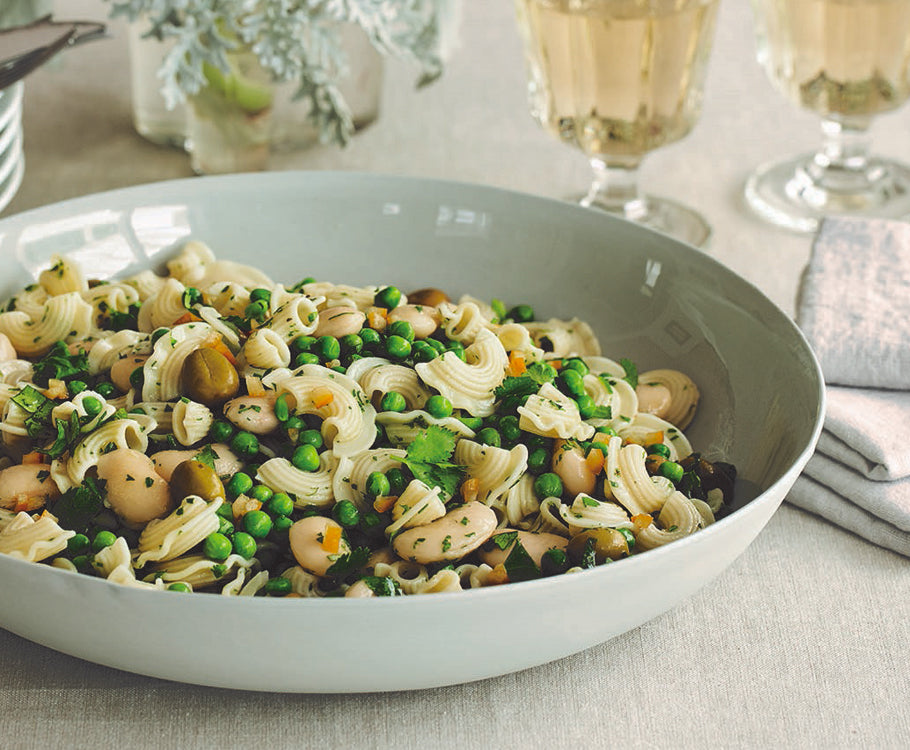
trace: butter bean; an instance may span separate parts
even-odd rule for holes
[[[345,593],[345,598],[367,598],[376,596],[372,589],[363,580],[359,580],[350,586]]]
[[[191,449],[187,450],[166,450],[157,452],[151,456],[157,474],[169,482],[175,467],[184,461],[192,459],[199,453],[201,449]],[[242,469],[243,463],[230,449],[225,443],[217,443],[210,446],[216,452],[215,469],[219,477],[232,475]]]
[[[319,516],[311,516],[299,520],[290,527],[288,534],[290,549],[298,563],[304,570],[318,576],[326,576],[328,569],[332,566],[339,556],[350,552],[350,547],[342,537],[338,550],[334,553],[326,550],[323,546],[322,541],[329,528],[342,528],[334,520]]]
[[[585,460],[585,456],[580,447],[566,445],[566,441],[558,440],[554,445],[552,464],[553,470],[560,478],[566,491],[573,497],[581,493],[590,494],[594,491],[596,483],[596,476],[592,473]]]
[[[60,496],[59,489],[50,475],[51,465],[42,463],[9,466],[0,472],[0,507],[18,512],[39,510],[46,502]]]
[[[434,333],[438,326],[437,320],[433,308],[417,305],[410,304],[397,307],[388,313],[388,322],[405,321],[411,324],[416,339],[425,339]]]
[[[636,389],[636,394],[638,398],[638,407],[639,411],[657,416],[661,418],[668,413],[672,402],[672,398],[670,390],[664,385],[658,383],[652,384],[639,383]]]
[[[317,337],[326,336],[332,336],[336,338],[358,333],[363,327],[366,318],[365,314],[356,309],[343,306],[325,308],[319,313],[317,326],[313,335]]]
[[[110,506],[119,517],[130,523],[145,523],[165,515],[174,507],[170,496],[168,482],[157,473],[154,462],[143,453],[127,448],[119,448],[101,456],[97,465],[98,477],[106,482],[107,499]]]
[[[274,411],[274,399],[267,396],[256,397],[252,396],[241,396],[228,401],[224,406],[224,417],[240,429],[259,435],[267,434],[278,428],[279,422]]]
[[[131,387],[130,376],[135,369],[142,366],[147,360],[149,356],[143,355],[131,355],[126,357],[119,359],[112,365],[110,372],[110,379],[119,390],[123,392],[129,391]]]
[[[545,532],[539,532],[517,531],[517,539],[537,566],[540,567],[542,555],[550,549],[555,549],[565,550],[568,543],[567,539],[559,535]],[[492,567],[503,564],[514,547],[515,541],[504,550],[491,543],[484,545],[479,552],[481,560]],[[515,531],[510,529],[499,529],[490,539],[490,543],[499,534]]]
[[[421,564],[427,564],[444,560],[458,560],[478,547],[490,537],[496,529],[497,519],[495,513],[483,503],[472,501],[450,511],[444,516],[424,525],[411,528],[396,536],[393,542],[394,549],[401,558]]]

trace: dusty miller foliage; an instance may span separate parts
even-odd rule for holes
[[[145,23],[144,36],[160,40],[174,40],[174,46],[167,54],[158,73],[163,82],[162,91],[170,108],[207,85],[202,66],[207,62],[228,74],[227,52],[247,44],[276,81],[297,81],[298,87],[295,97],[309,102],[309,117],[317,127],[322,141],[346,144],[353,131],[352,113],[335,83],[347,73],[347,63],[340,37],[340,23],[358,24],[379,52],[412,61],[422,69],[418,85],[429,83],[441,74],[440,43],[441,27],[455,0],[109,0],[111,17],[124,16],[131,21]]]

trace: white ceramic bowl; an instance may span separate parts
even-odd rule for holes
[[[629,630],[674,606],[723,571],[761,531],[809,458],[820,431],[823,411],[822,375],[806,343],[791,321],[755,288],[700,251],[607,215],[568,204],[483,187],[380,176],[328,173],[277,173],[186,180],[123,190],[62,203],[0,221],[1,298],[30,281],[54,252],[67,252],[99,276],[161,263],[177,243],[190,236],[204,240],[221,256],[251,262],[289,283],[307,275],[353,284],[394,283],[404,289],[433,285],[452,292],[533,304],[540,316],[580,317],[592,323],[608,355],[631,358],[644,368],[672,366],[690,373],[703,392],[699,415],[687,432],[697,450],[735,463],[741,476],[739,509],[710,527],[671,545],[581,573],[455,594],[383,599],[256,599],[137,590],[0,555],[0,626],[32,640],[84,659],[143,674],[207,685],[270,691],[329,692],[385,691],[447,685],[506,673],[567,656]]]

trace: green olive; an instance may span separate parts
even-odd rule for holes
[[[205,347],[194,350],[184,361],[181,373],[181,385],[184,392],[189,398],[209,406],[218,406],[235,396],[239,389],[239,377],[236,369],[224,355],[213,349]]]
[[[222,482],[215,471],[210,467],[194,458],[182,462],[175,467],[169,483],[171,497],[177,505],[186,497],[192,495],[198,496],[207,501],[213,500],[217,497],[225,498],[225,490]]]
[[[580,532],[571,538],[566,549],[570,557],[575,564],[582,564],[584,555],[588,540],[593,540],[594,544],[593,549],[596,564],[602,564],[608,559],[615,560],[627,556],[629,552],[628,544],[623,534],[615,529],[605,528],[596,528]]]

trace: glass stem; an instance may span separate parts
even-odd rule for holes
[[[597,206],[634,221],[642,219],[647,213],[647,205],[638,188],[638,160],[631,160],[627,163],[615,163],[607,164],[601,157],[591,157],[590,162],[594,175],[588,194],[582,199],[581,204],[588,207]]]
[[[868,133],[869,118],[824,118],[821,123],[822,135],[822,146],[806,168],[815,183],[830,189],[852,192],[866,188],[873,182],[883,177],[882,167],[870,157],[871,139]]]

